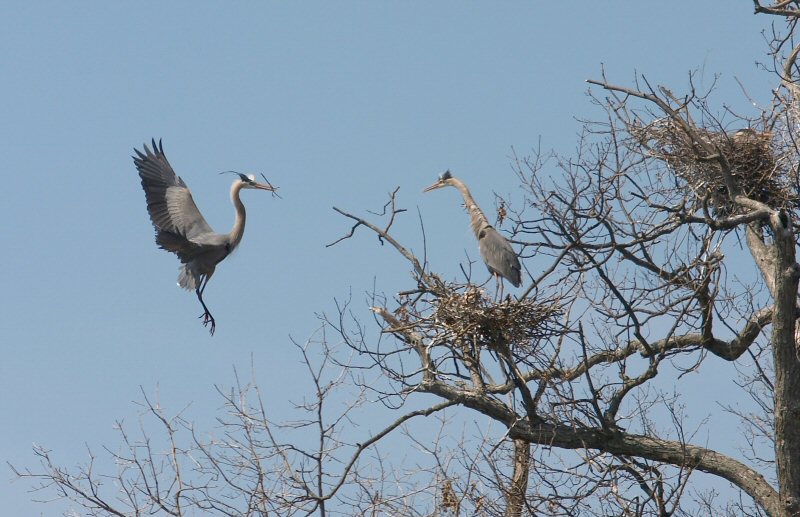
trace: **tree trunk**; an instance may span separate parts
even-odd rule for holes
[[[775,373],[774,410],[776,459],[780,498],[786,517],[800,517],[800,361],[798,357],[798,344],[795,337],[798,278],[798,267],[795,260],[795,242],[790,219],[782,212],[770,218],[774,236],[774,271],[775,285],[774,292],[775,308],[772,325],[772,345]]]
[[[509,489],[507,495],[507,508],[505,514],[506,517],[521,517],[525,504],[531,457],[530,452],[530,443],[520,439],[514,439],[514,469]]]

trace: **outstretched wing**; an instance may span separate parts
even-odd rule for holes
[[[134,149],[136,154],[133,159],[139,174],[146,197],[148,213],[157,232],[157,243],[162,244],[162,233],[170,234],[168,240],[173,245],[165,248],[182,255],[177,248],[193,248],[196,244],[195,240],[202,235],[214,232],[202,215],[194,202],[190,191],[182,179],[176,175],[165,156],[161,142],[157,146],[154,138],[152,142],[153,150],[144,145],[144,152]]]

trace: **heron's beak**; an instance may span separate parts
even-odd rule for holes
[[[256,183],[257,187],[257,188],[273,192],[273,196],[274,195],[280,198],[280,196],[276,194],[277,187],[272,186],[272,185],[263,173],[261,173],[261,177],[263,178],[266,183]]]
[[[277,190],[277,187],[270,185],[254,182],[253,181],[252,186],[253,188],[265,190],[273,192]]]
[[[437,181],[437,182],[427,187],[423,190],[423,193],[427,192],[443,187],[444,185],[441,181]]]

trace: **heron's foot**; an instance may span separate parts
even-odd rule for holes
[[[210,313],[206,311],[198,318],[203,318],[203,326],[207,328],[210,323],[210,328],[209,330],[211,335],[213,336],[215,331],[215,321],[213,317]]]

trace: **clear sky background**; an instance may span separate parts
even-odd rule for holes
[[[749,104],[734,79],[739,78],[755,99],[766,103],[775,78],[755,67],[767,50],[760,32],[771,20],[753,15],[751,1],[599,2],[81,2],[4,0],[0,5],[0,116],[2,259],[0,278],[0,461],[35,466],[32,442],[52,449],[59,464],[74,465],[86,460],[84,445],[117,447],[116,420],[136,421],[141,387],[174,412],[187,405],[190,419],[209,422],[222,402],[212,386],[233,384],[233,368],[247,370],[252,359],[277,421],[308,386],[297,381],[301,366],[289,336],[304,342],[319,325],[317,313],[335,313],[334,298],[353,297],[353,309],[370,321],[365,293],[373,288],[390,294],[410,286],[406,263],[365,232],[330,249],[323,246],[347,232],[351,224],[331,211],[333,205],[361,214],[379,209],[395,186],[406,213],[395,226],[404,243],[421,251],[418,208],[425,222],[431,267],[454,279],[465,256],[479,257],[456,191],[420,192],[448,167],[465,180],[488,213],[493,213],[494,193],[522,201],[510,163],[513,147],[520,156],[539,146],[569,154],[575,148],[580,119],[603,115],[586,98],[585,79],[599,77],[602,63],[613,82],[630,85],[636,71],[680,93],[692,68],[701,86],[710,86],[719,73],[717,100],[745,112]],[[175,287],[178,259],[155,246],[138,177],[130,157],[133,147],[160,137],[172,165],[188,184],[201,211],[216,231],[227,232],[234,221],[225,171],[262,172],[280,189],[282,200],[254,190],[242,193],[249,220],[240,250],[220,265],[205,294],[218,323],[213,339],[196,318],[201,311],[194,294]],[[3,515],[58,515],[65,506],[32,504],[27,488],[2,466],[0,504]],[[708,400],[730,388],[731,369],[710,358],[702,373],[713,376]],[[524,266],[536,274],[534,258]]]

